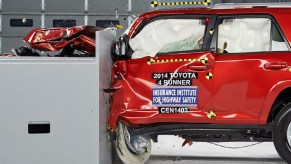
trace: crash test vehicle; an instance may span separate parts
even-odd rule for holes
[[[195,141],[204,142],[253,141],[259,142],[273,141],[278,152],[283,159],[291,164],[291,54],[290,50],[291,36],[291,8],[287,6],[268,6],[253,5],[249,6],[241,6],[187,9],[156,10],[141,15],[117,41],[113,47],[112,82],[110,88],[103,90],[111,95],[111,107],[109,117],[108,132],[113,143],[113,163],[127,163],[132,164],[145,163],[150,156],[151,148],[151,141],[158,142],[158,135],[177,135],[189,142]]]

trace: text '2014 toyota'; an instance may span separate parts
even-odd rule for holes
[[[141,15],[117,41],[113,47],[112,82],[106,92],[110,94],[111,100],[108,128],[108,132],[113,143],[113,163],[120,163],[133,164],[144,163],[148,160],[151,150],[151,141],[158,142],[158,135],[177,135],[189,142],[197,141],[204,142],[254,141],[258,142],[273,141],[278,152],[283,159],[291,164],[291,54],[290,50],[291,36],[291,7],[263,6],[249,7],[237,7],[220,9],[212,8],[161,10],[153,11]]]

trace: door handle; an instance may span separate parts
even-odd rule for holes
[[[198,71],[208,70],[209,68],[209,66],[207,65],[198,65],[200,66],[196,65],[190,65],[189,64],[188,69]]]
[[[286,62],[272,62],[264,64],[264,68],[269,69],[281,69],[289,67],[288,66]]]

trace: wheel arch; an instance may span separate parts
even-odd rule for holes
[[[260,124],[264,124],[268,123],[273,122],[279,112],[282,108],[283,103],[287,100],[287,101],[291,101],[291,80],[286,80],[288,81],[281,81],[279,82],[271,88],[264,102],[262,107],[260,116],[258,122]]]

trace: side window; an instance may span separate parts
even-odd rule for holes
[[[244,18],[238,17],[240,18],[227,18],[219,19],[218,32],[217,53],[237,53],[258,52],[283,51],[289,51],[284,40],[274,23],[268,18]]]
[[[130,45],[133,51],[132,58],[139,58],[147,56],[153,56],[159,53],[174,53],[186,51],[199,51],[202,47],[206,25],[206,18],[194,18],[192,19],[159,19],[152,22],[148,24],[133,38],[129,42]]]
[[[283,38],[278,29],[275,25],[276,24],[272,24],[272,43],[271,41],[272,47],[272,51],[288,51],[288,48]]]

